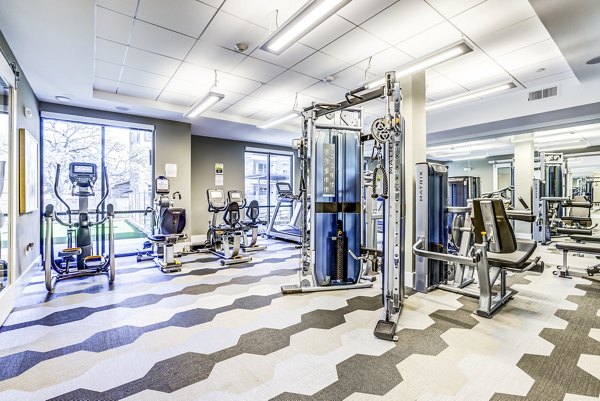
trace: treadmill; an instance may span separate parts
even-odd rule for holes
[[[276,207],[265,234],[269,237],[276,238],[301,243],[302,239],[302,208],[298,197],[294,195],[291,185],[286,182],[277,182],[276,186],[278,194]],[[290,220],[287,224],[275,225],[280,208],[282,204],[290,204],[294,205],[293,212]]]

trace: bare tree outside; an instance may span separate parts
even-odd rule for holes
[[[70,206],[73,211],[78,208],[78,198],[71,195],[71,185],[68,175],[68,167],[71,162],[89,162],[97,165],[98,179],[94,187],[96,195],[89,200],[90,211],[94,210],[102,195],[102,165],[103,157],[107,170],[110,187],[106,203],[112,203],[117,212],[129,212],[143,210],[152,204],[152,131],[48,119],[43,119],[43,164],[42,168],[43,204],[53,203],[58,213],[66,212],[66,208],[57,198],[54,192],[56,166],[60,163],[61,169],[58,184],[58,190],[61,196]],[[144,238],[149,228],[150,218],[142,213],[117,214],[115,221],[115,234],[117,241]],[[59,241],[63,234],[59,227],[55,227],[55,236]]]

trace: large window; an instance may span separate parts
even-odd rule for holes
[[[293,177],[293,162],[291,154],[270,153],[267,151],[245,151],[245,195],[248,202],[256,199],[259,203],[261,212],[260,216],[261,220],[270,221],[273,215],[277,201],[277,195],[276,182],[287,182],[294,186]],[[286,223],[290,220],[292,211],[292,206],[288,203],[282,205],[278,214],[275,224],[282,224]]]
[[[68,175],[68,167],[71,162],[92,162],[97,165],[99,177],[94,187],[96,196],[89,198],[89,210],[93,220],[104,215],[106,205],[102,205],[99,216],[95,215],[96,205],[104,194],[104,179],[102,175],[102,166],[106,167],[109,185],[109,194],[105,204],[113,203],[116,215],[114,223],[115,239],[115,250],[117,255],[134,253],[151,228],[151,218],[144,214],[146,207],[152,206],[153,196],[153,131],[43,118],[42,171],[43,188],[42,201],[44,205],[53,203],[59,215],[66,213],[66,207],[55,197],[54,186],[58,164],[62,165],[57,190],[73,211],[78,209],[78,198],[71,195],[71,185]],[[108,233],[106,227],[98,227],[93,233],[93,239],[97,247],[96,252],[107,252],[105,240]],[[54,229],[55,251],[66,243],[66,228],[55,223]]]

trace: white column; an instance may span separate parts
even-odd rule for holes
[[[405,186],[406,211],[405,228],[405,260],[406,286],[414,287],[414,257],[412,253],[412,248],[415,238],[415,163],[426,161],[426,131],[425,98],[425,72],[423,71],[411,76],[399,79],[403,94],[402,113],[405,119],[405,175],[406,179]]]
[[[515,198],[515,209],[524,209],[518,200],[520,195],[532,209],[532,184],[534,177],[534,145],[533,134],[530,137],[520,136],[518,142],[514,144],[514,176]],[[532,224],[524,222],[515,221],[515,236],[523,238],[532,238]]]

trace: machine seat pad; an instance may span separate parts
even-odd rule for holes
[[[162,234],[157,234],[153,235],[148,235],[147,237],[150,241],[159,243],[176,242],[187,237],[187,235],[185,234],[170,234],[166,235]]]
[[[93,268],[100,267],[105,264],[104,263],[104,258],[100,255],[91,255],[84,258],[84,263],[85,267],[89,268]]]
[[[74,248],[66,248],[61,251],[58,252],[58,256],[62,258],[63,257],[73,256],[76,255],[80,255],[82,251],[81,248],[77,247],[72,247]]]
[[[515,252],[502,254],[498,253],[487,252],[488,261],[491,266],[508,268],[516,270],[521,270],[529,265],[529,259],[537,247],[537,242],[530,240],[523,240],[519,239],[517,242],[517,249]]]
[[[600,243],[600,236],[577,235],[576,235],[571,235],[570,238],[576,241],[591,242]]]
[[[592,221],[590,217],[584,217],[568,216],[564,216],[560,218],[564,221],[583,222],[591,223]]]
[[[576,252],[596,254],[600,254],[600,244],[591,243],[561,242],[556,244],[556,248],[563,251],[568,252],[572,251]]]

